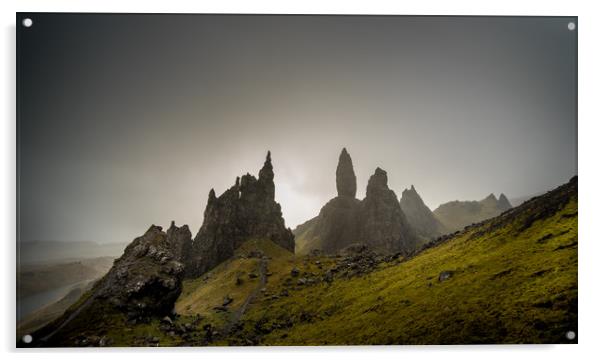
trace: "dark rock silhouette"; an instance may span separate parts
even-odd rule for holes
[[[425,204],[413,185],[412,185],[410,189],[406,189],[402,192],[402,196],[400,200],[400,205],[402,210],[407,218],[408,222],[420,237],[428,239],[433,239],[445,233],[445,228],[435,217],[433,213]]]
[[[507,197],[502,193],[499,197],[497,206],[499,210],[505,211],[511,208],[512,208],[512,206]]]
[[[340,154],[336,180],[338,195],[322,207],[318,216],[298,226],[294,232],[296,236],[296,248],[299,253],[308,253],[315,249],[330,253],[335,253],[353,244],[363,244],[375,250],[386,253],[390,252],[409,251],[414,249],[416,237],[402,212],[394,192],[387,187],[387,173],[378,167],[367,186],[366,198],[362,201],[355,198],[356,190],[356,181],[350,156],[345,147]]]
[[[354,243],[360,241],[360,214],[361,202],[353,197],[338,196],[331,200],[322,207],[318,216],[303,224],[295,229],[295,234],[300,240],[297,244],[297,251],[301,253],[308,253],[314,249],[318,249],[328,253],[333,253]]]
[[[366,197],[361,203],[360,219],[361,231],[361,242],[366,244],[376,250],[383,252],[391,252],[410,251],[416,248],[416,236],[408,222],[401,208],[396,195],[393,191],[388,188],[388,182],[387,173],[380,168],[377,168],[369,180],[366,193]]]
[[[166,233],[158,226],[153,225],[141,236],[135,239],[125,250],[123,255],[115,261],[114,265],[104,278],[92,289],[93,295],[99,299],[105,299],[111,304],[127,313],[130,318],[148,315],[159,315],[171,312],[173,305],[181,292],[184,267],[181,258],[184,251],[191,244],[191,234],[187,226],[177,227],[173,223]]]
[[[248,173],[237,179],[234,185],[220,196],[216,197],[214,190],[210,191],[206,208],[204,214],[204,222],[194,239],[189,253],[186,259],[186,276],[195,277],[206,272],[233,255],[236,248],[249,239],[268,239],[290,251],[294,251],[294,237],[291,231],[285,227],[280,206],[274,199],[275,190],[273,169],[271,161],[271,155],[269,151],[258,179]]]
[[[182,281],[184,277],[184,266],[182,259],[191,245],[191,234],[187,226],[177,227],[173,222],[166,233],[161,227],[153,225],[141,236],[136,238],[126,247],[122,256],[114,261],[113,266],[103,278],[94,284],[89,293],[85,294],[60,317],[35,332],[35,343],[31,346],[53,346],[78,345],[81,330],[94,326],[89,324],[89,320],[101,315],[105,315],[115,310],[124,314],[129,322],[136,323],[140,321],[147,322],[151,317],[169,315],[173,310],[174,305],[182,290]],[[76,334],[76,338],[64,336],[64,332]],[[98,346],[103,346],[101,341],[93,343]]]
[[[352,160],[349,154],[344,147],[339,157],[338,165],[336,171],[336,183],[338,196],[342,196],[355,198],[357,189],[356,178],[353,168]]]

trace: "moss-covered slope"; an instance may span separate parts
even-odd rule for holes
[[[259,344],[294,345],[511,343],[553,343],[576,342],[567,340],[566,331],[577,331],[577,185],[575,177],[570,183],[491,220],[484,222],[449,239],[443,239],[411,259],[398,264],[382,262],[375,271],[359,277],[343,277],[309,286],[279,286],[289,294],[276,300],[268,298],[253,307],[245,316],[239,332],[227,341],[232,344],[250,340]],[[275,293],[282,293],[276,286]]]
[[[96,302],[74,322],[65,326],[53,345],[175,346],[188,345],[338,345],[361,344],[458,344],[481,343],[559,343],[578,342],[565,338],[568,331],[577,331],[577,223],[578,216],[577,183],[576,178],[569,183],[506,212],[499,216],[427,244],[423,250],[405,258],[398,255],[382,256],[358,247],[336,256],[315,255],[296,256],[268,240],[252,240],[243,244],[231,258],[200,278],[185,281],[175,305],[176,314],[167,319],[153,318],[134,323],[106,302]],[[88,293],[71,310],[86,302]]]

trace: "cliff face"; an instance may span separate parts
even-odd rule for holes
[[[340,155],[336,175],[336,182],[338,195],[322,207],[318,216],[296,228],[294,232],[297,238],[297,253],[307,253],[314,249],[321,250],[328,253],[334,253],[353,244],[362,244],[384,253],[411,251],[416,247],[416,236],[404,215],[394,192],[388,188],[386,172],[378,167],[369,181],[365,199],[361,201],[355,198],[356,190],[356,180],[351,159],[347,150],[343,149]]]
[[[217,198],[213,189],[210,193],[204,215],[204,222],[194,239],[189,253],[185,260],[187,276],[195,277],[206,272],[233,255],[236,248],[249,239],[268,239],[288,250],[294,251],[294,237],[291,231],[285,227],[280,206],[274,199],[275,188],[274,181],[274,175],[269,151],[263,167],[260,171],[258,179],[249,174],[236,179],[236,183]]]
[[[412,185],[410,189],[406,189],[402,192],[402,196],[400,200],[400,205],[403,212],[406,216],[410,224],[419,236],[428,239],[433,239],[445,233],[445,228],[435,217],[433,213],[425,204],[413,185]]]

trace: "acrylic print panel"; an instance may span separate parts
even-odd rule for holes
[[[69,14],[19,13],[17,17],[18,201],[17,347],[139,346],[324,345],[577,343],[577,97],[576,89],[577,19],[573,17],[500,17]]]

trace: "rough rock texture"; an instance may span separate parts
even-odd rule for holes
[[[366,198],[362,201],[355,198],[356,188],[356,183],[350,156],[343,148],[337,169],[337,185],[338,195],[322,207],[318,216],[298,226],[294,232],[296,236],[296,249],[298,253],[306,254],[315,249],[330,253],[335,253],[351,245],[358,244],[363,244],[375,250],[386,253],[413,250],[415,246],[415,236],[402,211],[394,192],[388,188],[386,172],[378,168],[369,181]]]
[[[400,205],[403,212],[406,216],[409,223],[420,237],[428,239],[433,239],[445,233],[445,227],[437,220],[432,212],[425,204],[413,185],[412,185],[410,189],[406,189],[402,192],[402,196],[400,200]]]
[[[369,180],[366,193],[366,197],[361,203],[360,220],[361,218],[361,242],[376,250],[384,252],[389,252],[412,251],[416,246],[416,236],[408,222],[402,210],[394,192],[388,188],[388,182],[387,173],[380,168],[377,168]]]
[[[355,198],[357,189],[356,179],[351,158],[345,147],[343,149],[339,157],[339,160],[336,171],[336,183],[338,196]]]
[[[196,277],[208,271],[223,261],[234,255],[234,250],[244,242],[250,239],[268,239],[290,251],[294,251],[294,237],[291,231],[285,227],[280,206],[274,199],[275,188],[274,177],[270,151],[268,153],[263,167],[260,171],[258,179],[249,174],[236,179],[236,183],[217,198],[213,189],[210,193],[204,215],[204,222],[194,240],[186,261],[186,275],[190,277]]]
[[[445,227],[449,232],[460,230],[467,226],[499,215],[512,207],[505,195],[501,195],[499,201],[494,194],[490,194],[485,198],[479,201],[454,201],[443,204],[432,212],[435,216]]]
[[[93,295],[99,299],[105,299],[113,305],[127,313],[130,318],[147,315],[159,315],[169,313],[181,292],[184,266],[181,260],[182,255],[191,242],[191,234],[187,226],[177,227],[173,223],[166,233],[158,226],[152,225],[145,234],[135,239],[125,250],[123,255],[115,261],[114,265],[104,278],[93,289]]]

